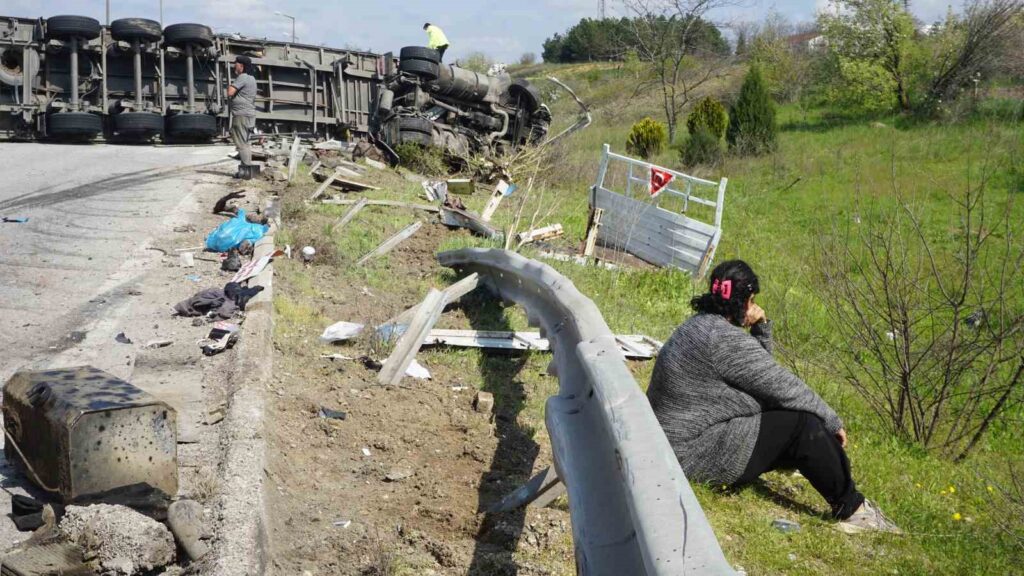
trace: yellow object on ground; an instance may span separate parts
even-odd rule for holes
[[[431,25],[426,28],[426,32],[428,36],[428,47],[432,49],[437,49],[443,46],[449,46],[449,41],[441,28],[435,25]]]

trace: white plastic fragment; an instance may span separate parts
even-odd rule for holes
[[[371,456],[371,453],[368,447],[363,447],[362,450],[363,455],[367,457]]]
[[[348,340],[358,336],[364,328],[363,324],[340,321],[326,328],[321,336],[321,340],[329,343]]]
[[[406,371],[406,375],[417,379],[428,380],[433,378],[427,368],[424,367],[414,358]]]

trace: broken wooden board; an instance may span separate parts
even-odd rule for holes
[[[375,206],[399,207],[426,211],[435,213],[440,212],[440,208],[435,206],[397,201],[379,200],[369,200],[365,205]],[[366,199],[357,200],[345,199],[326,199],[322,201],[323,204],[338,205],[353,205]]]
[[[339,173],[335,172],[326,178],[309,199],[309,201],[313,201],[320,197],[327,188],[327,187],[331,185],[337,177]],[[314,179],[316,176],[314,173]]]
[[[486,238],[493,239],[500,239],[504,236],[502,232],[497,230],[484,221],[477,215],[464,210],[446,207],[441,207],[440,216],[442,223],[447,226],[468,228],[473,232]]]
[[[300,143],[300,139],[298,135],[296,135],[292,143],[289,158],[287,177],[288,181],[293,180],[297,170],[299,157]]]
[[[445,295],[446,305],[461,298],[478,287],[482,281],[478,273],[473,273],[446,288],[442,291]],[[378,331],[385,330],[389,332],[397,331],[404,332],[405,327],[409,325],[421,305],[417,304],[406,310],[400,314],[377,327]],[[393,326],[389,330],[387,326]]]
[[[386,240],[373,250],[359,259],[356,263],[357,266],[361,266],[369,260],[380,256],[390,251],[403,241],[409,238],[422,227],[423,221],[417,221]]]
[[[381,188],[361,182],[346,179],[341,177],[341,171],[335,168],[335,172],[330,177],[317,173],[313,174],[314,179],[321,182],[328,178],[332,179],[330,185],[343,190],[353,190],[357,191],[374,190],[379,190]]]
[[[585,243],[584,247],[583,256],[588,257],[592,256],[596,248],[596,244],[601,223],[602,218],[605,210],[601,208],[593,208],[591,212],[591,216],[589,220]]]
[[[364,197],[359,200],[337,223],[332,226],[331,231],[333,233],[343,228],[356,216],[359,211],[367,205],[369,201]]]
[[[475,191],[475,185],[473,181],[469,179],[449,179],[447,182],[447,191],[454,194],[465,195],[472,195]]]
[[[434,329],[424,339],[423,345],[444,345],[448,346],[508,350],[526,350],[549,351],[550,345],[547,339],[541,337],[539,332],[486,331]],[[620,349],[627,358],[638,359],[649,359],[655,357],[663,344],[645,335],[617,335],[616,340]]]
[[[553,238],[562,236],[564,232],[561,224],[555,224],[541,228],[532,230],[517,234],[516,238],[519,246],[529,243]]]
[[[423,343],[424,337],[428,334],[439,319],[446,304],[446,298],[444,292],[432,288],[427,296],[420,305],[407,330],[398,340],[391,354],[384,362],[378,376],[378,383],[385,385],[397,385],[405,374]]]

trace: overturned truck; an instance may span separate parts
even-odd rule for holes
[[[442,64],[438,51],[422,47],[406,47],[401,50],[397,70],[389,70],[380,93],[377,112],[383,136],[390,145],[413,143],[443,147],[456,154],[465,155],[482,151],[501,154],[524,144],[539,142],[547,135],[551,120],[550,110],[542,103],[538,91],[526,80],[514,80],[505,72],[490,76],[449,64]]]
[[[87,16],[63,15],[37,19],[0,16],[0,138],[68,140],[205,141],[226,135],[230,117],[225,92],[232,79],[231,64],[239,54],[252,58],[257,85],[256,128],[260,134],[301,134],[316,138],[361,139],[396,145],[403,142],[442,146],[459,155],[483,150],[498,153],[545,136],[551,117],[534,87],[506,75],[488,76],[441,63],[437,51],[421,47],[404,47],[397,62],[391,55],[280,42],[214,33],[209,26],[196,23],[161,24],[144,18],[122,18],[105,25]]]

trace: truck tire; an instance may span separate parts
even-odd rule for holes
[[[47,118],[47,135],[56,139],[77,140],[90,140],[96,137],[102,130],[102,122],[99,115],[83,112],[59,112],[50,114]]]
[[[433,123],[429,120],[425,118],[415,117],[400,117],[398,120],[398,127],[400,132],[417,132],[429,135],[433,133]]]
[[[436,80],[439,75],[439,65],[436,63],[422,60],[411,59],[407,60],[400,60],[399,65],[399,71],[414,75],[427,80]]]
[[[154,112],[121,112],[113,117],[115,132],[121,136],[141,138],[153,136],[163,131],[164,125],[164,119],[162,115]]]
[[[509,94],[514,98],[519,98],[520,102],[526,106],[526,110],[530,113],[534,112],[541,104],[541,97],[538,89],[525,79],[517,79],[508,88]]]
[[[399,139],[401,144],[411,143],[418,144],[422,146],[429,146],[433,145],[433,139],[432,135],[413,131],[401,131],[399,134]]]
[[[160,40],[162,36],[162,29],[160,23],[153,20],[141,18],[125,18],[114,20],[110,25],[111,36],[116,40],[121,41],[131,41],[136,39],[146,42],[155,42]]]
[[[182,46],[190,44],[205,47],[210,47],[213,43],[213,33],[210,27],[201,24],[189,23],[181,23],[168,26],[164,30],[164,36],[165,44],[173,46]]]
[[[169,138],[180,141],[209,141],[217,132],[217,121],[215,116],[196,113],[180,113],[166,118],[166,131]]]
[[[39,54],[33,48],[25,51],[19,46],[0,46],[0,84],[17,87],[23,85],[24,71],[28,70],[28,77],[33,78],[38,73],[40,62]]]
[[[50,17],[46,21],[46,39],[58,39],[81,38],[88,40],[96,39],[100,34],[102,29],[100,23],[96,19],[84,16],[64,15]]]
[[[420,60],[440,64],[441,60],[440,53],[436,50],[431,48],[416,46],[401,47],[400,54],[400,60]]]

